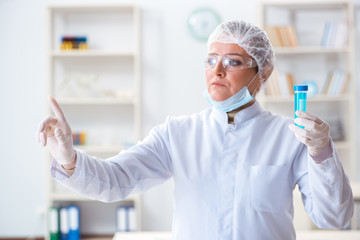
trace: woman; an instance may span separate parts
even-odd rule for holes
[[[351,188],[329,134],[329,125],[315,116],[305,112],[298,112],[299,118],[294,122],[305,127],[305,129],[295,126],[291,119],[274,115],[262,109],[255,99],[258,92],[265,83],[272,71],[274,62],[274,54],[270,43],[264,31],[248,23],[234,21],[224,23],[217,27],[208,40],[208,56],[206,62],[206,80],[207,88],[204,94],[213,107],[191,116],[169,117],[165,123],[154,128],[144,140],[135,146],[105,161],[89,156],[73,147],[70,127],[54,98],[50,102],[56,117],[48,117],[41,122],[38,133],[39,141],[46,145],[54,158],[51,169],[52,176],[69,188],[95,199],[107,202],[120,200],[137,191],[144,191],[173,177],[175,184],[174,198],[173,239],[180,240],[211,239],[277,239],[295,239],[295,232],[292,221],[293,217],[293,190],[297,183],[301,192],[305,208],[316,225],[322,228],[342,228],[348,224],[353,213],[353,200]]]

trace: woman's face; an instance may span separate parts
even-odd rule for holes
[[[248,85],[256,74],[256,68],[250,68],[231,70],[224,68],[221,60],[214,65],[213,69],[206,68],[205,72],[206,74],[206,82],[208,91],[213,100],[218,101],[222,101],[229,98],[235,94],[245,86],[248,86],[249,93],[253,95],[255,90],[259,89],[259,77],[257,76],[250,85]],[[245,50],[236,44],[223,43],[219,43],[215,42],[210,46],[208,54],[217,58],[221,58],[225,55],[230,56],[234,56],[235,59],[240,58],[251,59],[251,57],[247,54]]]

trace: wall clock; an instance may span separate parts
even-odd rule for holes
[[[221,19],[219,15],[213,9],[209,8],[199,8],[197,9],[196,9],[189,15],[187,23],[189,31],[194,38],[201,41],[207,41],[208,38],[214,29],[221,23]]]

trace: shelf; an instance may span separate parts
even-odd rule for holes
[[[354,118],[356,111],[355,92],[356,80],[354,58],[356,39],[355,41],[354,8],[353,1],[344,0],[306,1],[297,0],[291,1],[274,1],[260,3],[259,19],[260,27],[269,26],[289,26],[294,29],[299,46],[295,47],[274,47],[276,58],[275,68],[280,72],[272,79],[277,80],[276,84],[270,85],[269,92],[281,93],[294,84],[292,80],[298,84],[304,81],[313,80],[320,86],[329,87],[329,74],[340,70],[351,76],[346,84],[347,89],[344,94],[333,96],[325,94],[319,87],[319,94],[307,97],[308,107],[325,120],[328,120],[334,131],[334,137],[337,135],[338,139],[346,139],[346,140],[333,142],[345,172],[351,182],[354,198],[360,201],[360,182],[356,174],[357,165],[356,142],[355,134],[356,124]],[[257,99],[269,111],[289,117],[293,117],[294,96],[267,96],[263,94]],[[294,225],[295,229],[310,230],[316,229],[304,209],[300,196],[296,195],[298,201],[294,201],[294,208],[295,214]],[[276,28],[275,33],[270,31],[275,36],[273,42],[277,45],[286,45],[293,36],[280,28]],[[321,237],[322,231],[318,231],[319,235],[306,235],[306,239],[350,239],[350,236],[334,237],[331,232]],[[331,85],[340,90],[343,83],[343,75],[332,75]],[[358,225],[359,211],[355,209],[354,215],[351,221],[351,229]],[[333,21],[336,28],[340,26],[336,31],[328,24]],[[345,38],[339,39],[338,29]],[[347,22],[346,28],[337,24]],[[305,239],[304,235],[299,234],[299,239]],[[353,231],[344,231],[345,235]],[[341,137],[335,133],[342,133]],[[359,239],[358,235],[352,239]],[[321,46],[321,44],[330,46]]]
[[[274,47],[275,54],[287,55],[294,54],[331,54],[346,53],[350,53],[350,51],[348,47],[331,47],[313,46],[301,46],[297,47]]]
[[[118,153],[122,150],[126,148],[122,146],[96,146],[78,145],[73,146],[77,149],[82,150],[86,152],[97,153]]]
[[[75,145],[76,149],[82,150],[103,160],[120,153],[134,142],[141,139],[141,32],[141,13],[137,4],[98,3],[82,4],[64,4],[48,5],[46,11],[47,35],[45,60],[47,61],[47,95],[55,96],[59,104],[65,111],[69,121],[74,129],[87,130],[87,145]],[[81,207],[90,207],[94,212],[85,209],[86,215],[80,216],[84,231],[91,236],[97,232],[112,232],[111,227],[115,228],[115,218],[107,216],[117,204],[99,204],[94,200],[73,192],[52,179],[48,173],[47,190],[47,208],[53,205],[60,206],[66,204],[77,204]],[[61,40],[62,36],[87,36],[89,49],[61,50]],[[133,204],[137,211],[137,230],[141,230],[141,197],[137,194],[122,200],[120,204]],[[134,141],[128,143],[129,140],[119,139],[118,132],[125,134],[123,138]],[[52,115],[51,108],[47,106],[48,113]],[[47,233],[44,239],[49,240],[49,236]],[[98,225],[99,218],[103,224]]]
[[[354,200],[359,201],[360,201],[360,182],[350,182],[351,187],[352,189]]]
[[[311,2],[307,1],[298,1],[286,2],[282,2],[276,1],[278,2],[267,2],[262,4],[267,7],[272,7],[285,8],[291,10],[317,10],[315,11],[322,10],[338,10],[340,6],[341,7],[345,6],[349,3],[345,1],[315,1]]]
[[[53,201],[98,201],[80,195],[72,192],[54,192],[50,194],[49,195],[49,199],[51,199]],[[126,198],[120,201],[136,201],[138,200],[136,195],[131,195]]]
[[[85,236],[81,235],[80,239],[83,240],[111,240],[113,239],[113,235],[105,236],[107,235],[102,236],[92,235],[87,235]]]
[[[55,58],[59,58],[82,57],[122,57],[120,58],[127,57],[134,57],[135,53],[131,51],[108,50],[95,50],[89,49],[91,50],[55,50],[50,53],[50,56]]]
[[[120,105],[135,104],[135,100],[133,99],[126,99],[108,98],[57,98],[58,103],[61,105]]]
[[[52,9],[56,9],[56,11],[79,11],[83,12],[92,11],[116,11],[129,12],[133,12],[134,10],[135,5],[127,4],[102,4],[104,3],[98,4],[94,3],[90,3],[90,4],[83,5],[69,4],[54,4],[48,5],[48,8]]]
[[[317,95],[312,97],[308,97],[307,100],[309,102],[331,102],[348,101],[350,100],[350,96],[349,95],[333,96],[321,95],[323,94],[319,94]],[[261,100],[265,102],[266,103],[293,103],[294,101],[294,96],[263,96],[265,95],[261,96]]]
[[[53,201],[93,201],[93,200],[82,196],[75,193],[70,192],[68,193],[58,193],[54,192],[50,194],[49,195],[49,199],[51,199]]]
[[[50,4],[49,3],[48,8],[53,8],[57,10],[81,10],[79,11],[94,10],[98,11],[105,10],[114,10],[129,11],[133,11],[135,5],[129,4],[105,4],[101,3],[101,4],[94,3],[90,3],[85,5],[83,4]]]

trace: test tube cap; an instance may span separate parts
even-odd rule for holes
[[[308,91],[308,85],[294,85],[293,88],[294,91]]]

